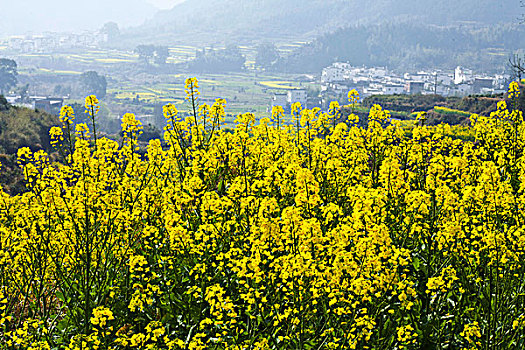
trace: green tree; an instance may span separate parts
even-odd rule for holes
[[[166,62],[169,56],[169,48],[165,46],[158,46],[156,47],[155,48],[154,55],[153,57],[155,64],[161,65],[166,64]]]
[[[145,45],[140,45],[136,47],[135,52],[139,55],[139,59],[145,64],[151,64],[152,62],[158,65],[162,65],[166,63],[167,59],[169,56],[169,48],[165,46]]]
[[[188,63],[188,69],[198,72],[226,72],[239,71],[244,70],[246,58],[237,46],[233,45],[228,45],[226,48],[217,50],[207,50],[197,51],[196,58],[192,61]]]
[[[17,78],[18,74],[17,69],[17,64],[14,60],[2,58],[0,61],[0,94],[3,94],[9,90],[9,89],[17,84]]]
[[[3,95],[0,95],[0,111],[3,111],[8,109],[9,108],[9,104],[6,99]],[[0,134],[1,132],[1,124],[0,126]]]
[[[108,37],[108,41],[112,41],[117,39],[120,35],[120,30],[118,24],[114,22],[108,22],[103,25],[101,32],[107,35]]]
[[[29,84],[19,86],[16,90],[16,93],[21,96],[20,97],[22,103],[27,103],[29,100]]]
[[[53,94],[56,96],[63,96],[70,95],[71,93],[71,86],[67,85],[57,84],[59,85],[55,85]]]
[[[136,47],[135,51],[139,56],[139,60],[146,64],[149,64],[151,59],[154,57],[155,51],[155,46],[153,45],[140,45]]]
[[[84,94],[90,95],[93,94],[100,98],[104,98],[106,96],[107,84],[106,78],[94,71],[89,71],[84,73],[80,77],[80,83],[82,87]]]
[[[266,42],[267,43],[262,43],[257,46],[256,62],[255,62],[257,66],[267,69],[271,67],[273,64],[279,60],[280,56],[279,52],[274,44]]]

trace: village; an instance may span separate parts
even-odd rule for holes
[[[399,74],[382,67],[356,67],[347,62],[336,62],[322,70],[318,77],[320,84],[320,96],[310,96],[305,89],[297,88],[292,88],[285,92],[281,91],[273,93],[270,104],[272,107],[278,105],[290,107],[291,103],[298,102],[309,107],[325,107],[333,99],[343,99],[347,92],[356,89],[362,98],[374,95],[394,95],[406,94],[411,95],[420,94],[427,95],[456,96],[460,97],[474,94],[479,95],[495,95],[505,93],[512,76],[508,74],[497,74],[493,75],[481,74],[476,74],[470,69],[458,66],[454,71],[428,70]]]
[[[419,71],[415,73],[406,73],[400,75],[381,67],[354,67],[350,64],[337,62],[322,70],[321,77],[321,92],[341,93],[355,88],[362,96],[400,94],[433,94],[445,96],[462,96],[473,94],[490,95],[504,93],[511,77],[507,74],[498,74],[491,76],[483,74],[475,74],[472,70],[458,66],[453,72],[437,70],[429,71]]]
[[[20,54],[31,54],[40,53],[59,52],[62,50],[67,50],[79,48],[83,49],[88,48],[97,48],[108,41],[109,35],[101,30],[99,31],[84,31],[76,33],[65,33],[47,32],[36,34],[21,35],[6,37],[4,39],[0,38],[0,46],[4,46],[9,52]]]
[[[510,74],[486,74],[463,67],[447,70],[427,69],[403,73],[386,67],[370,67],[353,65],[349,62],[336,62],[318,72],[293,75],[269,72],[248,65],[240,72],[235,91],[225,90],[228,85],[224,81],[232,79],[232,73],[225,78],[219,76],[205,77],[214,83],[204,90],[201,100],[211,104],[218,95],[226,97],[241,109],[256,109],[258,116],[269,113],[274,106],[282,106],[289,114],[292,102],[300,102],[302,106],[327,109],[331,100],[346,102],[346,94],[351,90],[357,90],[361,98],[377,95],[439,95],[444,96],[495,95],[504,93],[511,79]],[[167,90],[154,85],[141,89],[141,85],[146,85],[150,79],[162,80],[167,84],[172,82],[168,76],[145,75],[144,82],[134,81],[135,87],[124,93],[120,81],[129,77],[115,69],[115,62],[138,65],[129,68],[133,70],[140,66],[133,52],[109,51],[102,49],[108,38],[107,32],[101,30],[75,33],[45,33],[38,35],[14,36],[5,39],[0,45],[24,67],[40,70],[46,80],[45,74],[57,74],[57,80],[46,84],[55,88],[57,84],[76,84],[67,81],[75,81],[82,70],[100,69],[110,82],[111,93],[107,100],[114,103],[140,104],[146,110],[136,113],[143,123],[154,125],[160,129],[164,126],[161,100],[173,97],[176,87],[170,85]],[[80,97],[66,93],[50,94],[50,88],[41,90],[33,80],[31,93],[23,96],[19,93],[6,94],[6,98],[11,104],[45,111],[56,115],[64,103]],[[40,55],[52,52],[68,52],[64,59],[45,60]],[[99,55],[92,59],[87,56],[68,54],[88,47]],[[174,64],[172,73],[181,73]],[[192,55],[188,48],[183,55]],[[177,51],[171,50],[171,56]],[[151,97],[152,90],[156,95]],[[280,79],[287,82],[281,84]]]

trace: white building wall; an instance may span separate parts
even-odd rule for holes
[[[272,98],[271,105],[272,107],[276,106],[280,106],[284,108],[287,106],[287,94],[285,93],[276,93],[278,94],[274,94]]]
[[[306,105],[307,99],[307,94],[306,90],[302,89],[297,89],[295,90],[289,90],[287,94],[287,102],[291,104],[296,102],[300,102],[302,106]]]
[[[406,91],[405,90],[404,86],[400,85],[385,85],[383,88],[384,95],[385,94],[389,95],[394,94],[402,94]]]

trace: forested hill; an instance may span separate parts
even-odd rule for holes
[[[393,69],[408,70],[432,67],[448,69],[461,64],[482,71],[500,71],[505,70],[510,53],[525,47],[525,26],[516,24],[500,24],[479,28],[456,26],[447,27],[408,23],[404,22],[395,24],[387,23],[379,25],[351,26],[321,36],[312,42],[304,45],[285,57],[283,57],[273,66],[273,70],[290,72],[299,71],[303,72],[308,71],[316,72],[336,61],[348,61],[354,65],[385,66]]]
[[[407,20],[411,23],[446,25],[467,21],[482,24],[510,22],[517,22],[521,10],[519,0],[445,0],[439,1],[429,0],[344,0],[221,0],[187,0],[169,10],[159,12],[153,19],[135,30],[136,33],[143,34],[154,29],[157,33],[166,33],[196,34],[206,31],[207,33],[214,32],[214,36],[210,36],[209,40],[243,39],[297,35],[308,35],[312,36],[346,26],[357,24],[376,24],[396,19]]]

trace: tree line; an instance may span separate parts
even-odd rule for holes
[[[457,26],[441,27],[410,23],[406,23],[390,23],[374,25],[350,26],[322,36],[315,40],[296,49],[289,55],[274,62],[269,69],[279,72],[316,72],[336,61],[348,61],[354,65],[381,66],[403,70],[419,69],[428,67],[449,69],[458,65],[464,65],[476,70],[489,71],[500,71],[507,68],[507,56],[525,48],[525,30],[522,26],[506,24],[478,27],[469,27]]]
[[[4,58],[0,58],[0,95],[5,95],[11,91],[16,87],[16,92],[23,99],[28,98],[29,84],[23,84],[17,87],[18,79],[18,65],[15,60]],[[95,71],[88,71],[80,74],[78,81],[80,88],[85,95],[94,94],[102,98],[106,96],[107,88],[107,81],[105,76],[99,74]],[[62,94],[68,91],[59,85],[60,89],[55,89],[55,94]]]

